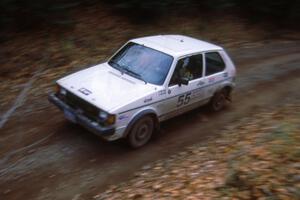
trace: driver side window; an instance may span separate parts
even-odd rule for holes
[[[185,78],[189,80],[189,81],[202,77],[203,67],[203,58],[202,54],[197,54],[199,55],[195,55],[183,58],[179,60],[178,61],[175,69],[169,84],[169,86],[177,85],[179,82],[180,78]]]

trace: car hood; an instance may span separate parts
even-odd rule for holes
[[[76,95],[94,105],[108,112],[112,112],[115,109],[132,102],[149,94],[155,90],[155,85],[150,84],[134,78],[126,74],[122,74],[117,70],[111,67],[106,63],[102,63],[104,64],[97,65],[75,73],[65,77],[57,81],[59,85]]]

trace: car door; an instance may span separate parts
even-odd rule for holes
[[[196,88],[201,88],[204,83],[202,79],[203,79],[203,72],[204,74],[203,65],[203,54],[197,54],[190,56],[184,57],[178,60],[174,71],[168,86],[166,98],[164,105],[165,117],[168,118],[180,114],[189,110],[196,106],[196,103],[200,101],[204,96],[204,92]],[[188,84],[186,85],[180,83],[180,78],[184,78],[188,80]]]
[[[217,52],[206,52],[204,55],[204,66],[205,75],[204,80],[206,84],[205,95],[206,99],[212,97],[218,88],[220,84],[228,75],[226,71],[225,70],[226,66],[224,61],[220,54],[216,51]]]

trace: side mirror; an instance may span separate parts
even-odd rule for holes
[[[179,86],[184,85],[188,85],[189,81],[189,79],[184,77],[181,77],[179,80]]]

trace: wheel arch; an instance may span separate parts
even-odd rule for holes
[[[156,112],[152,109],[148,108],[148,109],[143,110],[136,114],[130,121],[125,130],[123,137],[126,138],[128,135],[131,129],[136,122],[140,119],[145,116],[149,116],[153,119],[155,128],[155,131],[159,130],[160,126],[160,125]]]
[[[225,90],[229,95],[232,91],[233,89],[233,86],[231,85],[226,85],[224,86],[223,86],[221,90]]]
[[[221,85],[220,86],[215,92],[215,94],[219,92],[224,90],[230,94],[234,88],[235,87],[233,83],[227,82]]]
[[[227,92],[226,93],[226,96],[227,100],[232,101],[231,92],[232,92],[234,88],[234,84],[232,83],[226,83],[222,85],[221,85],[214,93],[210,99],[209,103],[210,102],[211,103],[214,97],[219,93],[223,91]]]

